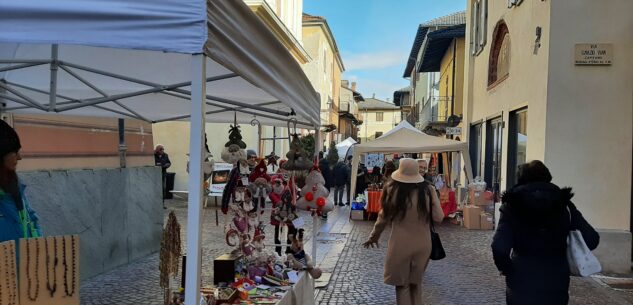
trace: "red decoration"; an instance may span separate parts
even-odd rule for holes
[[[310,201],[314,200],[314,194],[311,192],[307,192],[305,195],[305,199],[308,201]]]
[[[316,201],[317,206],[320,208],[323,208],[321,207],[325,206],[326,202],[325,198],[321,197],[319,197]]]

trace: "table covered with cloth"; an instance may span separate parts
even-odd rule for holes
[[[381,209],[381,201],[382,191],[368,191],[367,200],[367,207],[366,209],[368,213],[379,213]]]

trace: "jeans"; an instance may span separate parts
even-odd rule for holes
[[[335,186],[334,193],[334,198],[335,204],[341,204],[343,203],[342,199],[345,192],[345,185],[341,185],[343,186]]]

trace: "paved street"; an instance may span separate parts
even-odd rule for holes
[[[347,222],[348,208],[338,208],[329,215],[328,222],[320,227],[317,247],[319,263],[324,272],[323,280],[316,285],[326,287],[317,290],[317,303],[322,305],[337,304],[395,304],[394,288],[382,283],[383,264],[389,231],[384,232],[379,249],[365,249],[360,245],[367,237],[372,227],[372,222]],[[503,279],[494,268],[489,248],[493,231],[470,231],[446,223],[438,229],[449,257],[441,261],[431,262],[424,280],[424,299],[427,304],[457,305],[476,304],[505,304]],[[120,305],[135,304],[161,304],[162,292],[158,285],[158,253],[84,282],[81,288],[81,305],[114,304]],[[578,305],[619,304],[633,304],[633,292],[615,291],[599,284],[591,279],[573,279],[570,304]],[[223,215],[219,215],[220,227],[215,227],[215,209],[204,209],[203,252],[203,285],[210,285],[212,281],[212,259],[230,250],[223,240]],[[186,228],[186,205],[181,202],[170,202],[168,206],[174,209],[182,226]],[[310,236],[311,218],[306,217],[307,236]],[[272,236],[272,227],[268,226],[267,235]],[[306,242],[306,250],[310,250],[310,242]]]
[[[443,260],[430,262],[423,284],[424,299],[426,304],[456,305],[505,304],[504,285],[503,278],[499,276],[493,264],[489,246],[492,238],[492,231],[472,231],[448,224],[438,227],[448,257]],[[364,249],[361,244],[365,241],[373,226],[372,222],[355,222],[354,228],[336,266],[334,273],[327,289],[318,293],[318,299],[320,305],[339,304],[395,304],[395,292],[393,287],[383,284],[383,265],[389,231],[384,232],[378,249]],[[571,304],[583,305],[600,304],[618,305],[633,304],[633,292],[618,292],[602,286],[591,279],[580,279],[574,278],[571,290]]]

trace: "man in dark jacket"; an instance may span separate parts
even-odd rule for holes
[[[332,171],[330,170],[329,163],[325,157],[324,159],[324,154],[323,152],[319,152],[319,168],[324,178],[325,182],[325,187],[327,188],[328,192],[331,190],[332,186]]]
[[[339,206],[343,206],[343,196],[345,192],[345,188],[348,180],[350,181],[348,168],[344,162],[339,161],[335,166],[333,170],[332,178],[334,187],[335,188],[334,197],[335,204],[338,204]]]
[[[167,153],[165,153],[165,150],[163,145],[160,144],[155,147],[155,164],[156,166],[160,166],[162,171],[162,184],[163,198],[167,198],[166,189],[166,176],[167,170],[171,165],[171,161],[170,161]]]
[[[570,273],[566,256],[567,240],[570,229],[579,229],[589,249],[594,250],[599,242],[599,235],[586,221],[570,200],[573,195],[570,188],[561,188],[551,183],[552,177],[545,165],[538,160],[520,166],[518,184],[502,196],[501,218],[493,239],[492,248],[494,261],[501,274],[506,276],[506,297],[508,305],[519,304],[560,305],[567,304],[569,299],[568,293]]]

